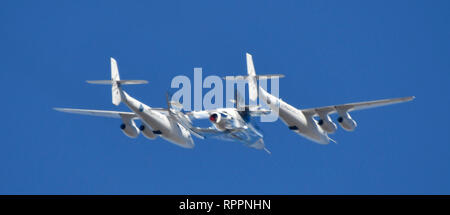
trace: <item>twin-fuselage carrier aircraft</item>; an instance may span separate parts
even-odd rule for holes
[[[249,99],[255,102],[259,98],[269,106],[271,110],[264,109],[259,106],[249,106],[241,104],[239,94],[235,92],[235,108],[221,108],[209,110],[185,112],[181,111],[180,104],[169,100],[168,93],[166,96],[167,108],[152,108],[132,97],[123,90],[122,85],[147,84],[146,80],[120,80],[117,62],[111,57],[111,80],[86,81],[91,84],[106,84],[112,86],[112,103],[117,106],[123,102],[132,112],[62,108],[55,108],[55,110],[70,113],[117,118],[122,120],[120,128],[127,137],[136,138],[141,132],[147,139],[154,139],[159,136],[168,141],[184,148],[194,148],[193,135],[201,139],[210,138],[238,141],[251,148],[262,149],[269,153],[265,146],[262,133],[254,123],[250,121],[251,117],[256,117],[275,112],[289,128],[300,135],[320,144],[328,144],[332,139],[327,135],[335,132],[337,127],[330,118],[328,114],[338,113],[337,120],[341,127],[348,131],[353,131],[357,125],[348,112],[352,111],[409,101],[415,97],[408,97],[353,103],[300,110],[295,108],[278,98],[272,95],[262,88],[257,86],[257,79],[279,78],[284,75],[256,75],[252,57],[247,52],[247,76],[226,76],[225,79],[235,79],[248,81],[249,87]],[[195,127],[191,121],[197,119],[209,119],[213,126],[207,128]],[[136,125],[135,120],[141,120],[140,127]]]

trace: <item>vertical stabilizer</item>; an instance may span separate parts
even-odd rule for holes
[[[120,89],[120,85],[118,81],[120,81],[120,78],[117,63],[115,59],[111,57],[111,72],[112,90],[112,103],[117,106],[118,105],[120,104],[121,100]]]
[[[249,87],[249,96],[250,100],[255,101],[257,100],[258,94],[256,76],[256,74],[252,57],[253,56],[248,53],[246,53],[247,66],[248,78],[247,76]]]
[[[122,90],[121,86],[124,85],[130,85],[145,84],[149,83],[145,80],[121,80],[119,74],[117,63],[115,59],[111,57],[110,59],[111,63],[111,79],[109,80],[88,80],[87,83],[94,84],[108,85],[112,85],[112,102],[115,106],[119,105],[122,100]]]
[[[122,85],[132,85],[141,84],[145,84],[149,83],[145,80],[120,80],[119,71],[116,60],[113,59],[115,58],[111,58],[111,79],[109,80],[95,80],[85,81],[91,84],[99,84],[112,85],[111,89],[112,101],[115,106],[119,105],[121,101],[122,103]]]

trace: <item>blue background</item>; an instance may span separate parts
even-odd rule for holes
[[[145,1],[20,1],[2,1],[0,9],[0,87],[1,93],[0,194],[450,194],[450,136],[449,131],[450,1],[214,1],[165,1],[161,3]],[[110,87],[87,85],[85,79],[109,79],[109,56],[115,57],[118,61],[122,79],[148,79],[149,85],[126,87],[128,93],[153,107],[165,107],[165,92],[169,89],[172,78],[177,75],[193,76],[193,67],[203,67],[203,75],[237,75],[246,73],[245,52],[253,53],[257,74],[283,73],[287,77],[280,80],[280,97],[297,108],[303,108],[394,97],[416,95],[414,102],[356,112],[351,116],[359,122],[355,132],[349,133],[340,129],[332,136],[339,144],[317,145],[291,132],[281,121],[259,124],[265,132],[265,141],[272,155],[245,147],[238,143],[196,139],[196,148],[192,150],[180,148],[161,139],[151,141],[144,138],[129,139],[119,131],[120,120],[66,114],[54,111],[51,107],[66,107],[113,110],[128,110],[123,104],[117,108],[111,104]]]

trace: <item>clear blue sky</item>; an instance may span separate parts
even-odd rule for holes
[[[165,1],[161,4],[144,1],[6,1],[0,6],[0,87],[2,95],[0,135],[0,194],[450,194],[450,188],[450,86],[450,1],[245,1]],[[203,67],[203,75],[245,74],[245,52],[253,53],[257,74],[284,73],[286,78],[280,80],[282,99],[299,108],[303,108],[401,96],[417,96],[414,102],[357,112],[352,115],[359,125],[351,134],[340,129],[332,137],[340,143],[326,146],[315,144],[291,132],[280,122],[260,124],[265,133],[265,141],[273,155],[244,147],[238,143],[196,139],[196,148],[192,150],[180,148],[161,139],[151,141],[144,138],[129,139],[119,130],[120,120],[73,115],[53,111],[51,107],[66,107],[117,110],[128,110],[124,105],[116,107],[111,104],[110,87],[85,84],[86,79],[109,79],[109,56],[117,58],[122,78],[150,80],[148,85],[126,87],[127,92],[150,106],[165,107],[165,93],[175,75],[193,76],[193,67]]]

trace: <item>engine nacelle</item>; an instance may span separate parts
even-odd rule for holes
[[[212,113],[209,118],[209,119],[215,126],[218,130],[222,131],[227,130],[228,119],[225,117],[227,116],[221,113]]]
[[[339,114],[339,118],[338,116],[337,120],[342,128],[347,131],[352,131],[356,128],[357,124],[346,111],[344,114]]]
[[[140,131],[139,130],[133,121],[129,121],[132,123],[122,123],[120,126],[121,129],[123,133],[127,136],[131,138],[135,138],[139,135]]]
[[[155,139],[156,137],[156,136],[153,132],[153,130],[149,127],[143,124],[141,126],[140,124],[139,130],[142,132],[143,136],[144,136],[149,139]]]
[[[329,116],[330,115],[325,115],[327,116],[320,116],[320,119],[318,121],[318,125],[321,126],[322,129],[328,133],[334,133],[337,129],[337,125],[334,123],[332,121]]]

